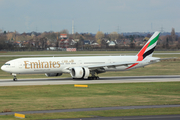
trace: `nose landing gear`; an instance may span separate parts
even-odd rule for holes
[[[17,81],[16,75],[13,79],[13,81]]]
[[[13,77],[14,75],[13,81],[17,81],[16,74],[12,73]]]

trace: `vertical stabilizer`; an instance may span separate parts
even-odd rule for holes
[[[152,56],[153,53],[157,43],[160,33],[161,32],[156,31],[151,37],[148,41],[139,52],[137,55],[138,56],[138,60],[136,61],[142,61],[145,57],[150,56]]]

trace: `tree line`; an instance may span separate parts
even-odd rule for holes
[[[21,34],[16,31],[12,32],[8,32],[4,31],[3,33],[0,29],[0,50],[3,51],[8,51],[19,50],[17,51],[26,50],[47,50],[48,47],[59,47],[60,37],[59,39],[60,34],[67,34],[68,36],[69,47],[74,48],[78,50],[91,50],[95,49],[100,50],[109,50],[122,49],[126,50],[139,49],[144,45],[151,36],[151,34],[147,34],[146,36],[140,35],[128,35],[118,34],[117,32],[113,32],[108,34],[101,32],[103,31],[99,31],[94,35],[95,34],[86,33],[80,34],[76,32],[75,34],[69,34],[68,30],[63,30],[59,32],[54,32],[50,31],[50,32],[39,33],[35,32],[27,33],[23,33]],[[175,34],[175,30],[173,27],[170,35],[163,35],[159,37],[159,42],[158,40],[157,48],[163,50],[179,50],[180,48],[180,38],[179,36]],[[85,39],[91,41],[91,44],[84,44]],[[113,41],[115,45],[111,47],[109,44]],[[74,44],[70,44],[73,40],[77,40]]]

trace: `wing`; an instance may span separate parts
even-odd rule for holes
[[[114,68],[120,66],[127,66],[128,68],[128,65],[131,65],[135,63],[140,63],[137,61],[133,61],[135,62],[124,62],[114,63],[104,64],[96,65],[82,66],[80,67],[86,67],[90,69],[90,70],[94,70],[100,68],[106,67],[110,68]],[[71,67],[68,67],[64,69],[68,70],[71,70],[73,68]]]
[[[120,66],[126,66],[136,63],[140,63],[136,61],[133,62],[125,62],[113,63],[105,64],[95,65],[85,66],[88,67],[90,69],[96,69],[104,67],[114,68]]]

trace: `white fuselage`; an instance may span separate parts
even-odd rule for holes
[[[30,74],[49,73],[68,73],[70,72],[68,68],[78,67],[85,66],[83,67],[94,65],[110,64],[124,62],[132,62],[137,60],[139,58],[136,56],[88,56],[84,57],[48,57],[28,58],[20,58],[9,61],[5,63],[6,64],[2,66],[1,69],[7,72],[17,74]],[[139,64],[134,67],[127,69],[130,65],[125,66],[107,67],[102,67],[106,70],[104,71],[119,71],[128,70],[140,67],[142,67],[152,63],[149,61],[156,59],[155,57],[147,57],[146,59],[140,62],[139,63]]]

